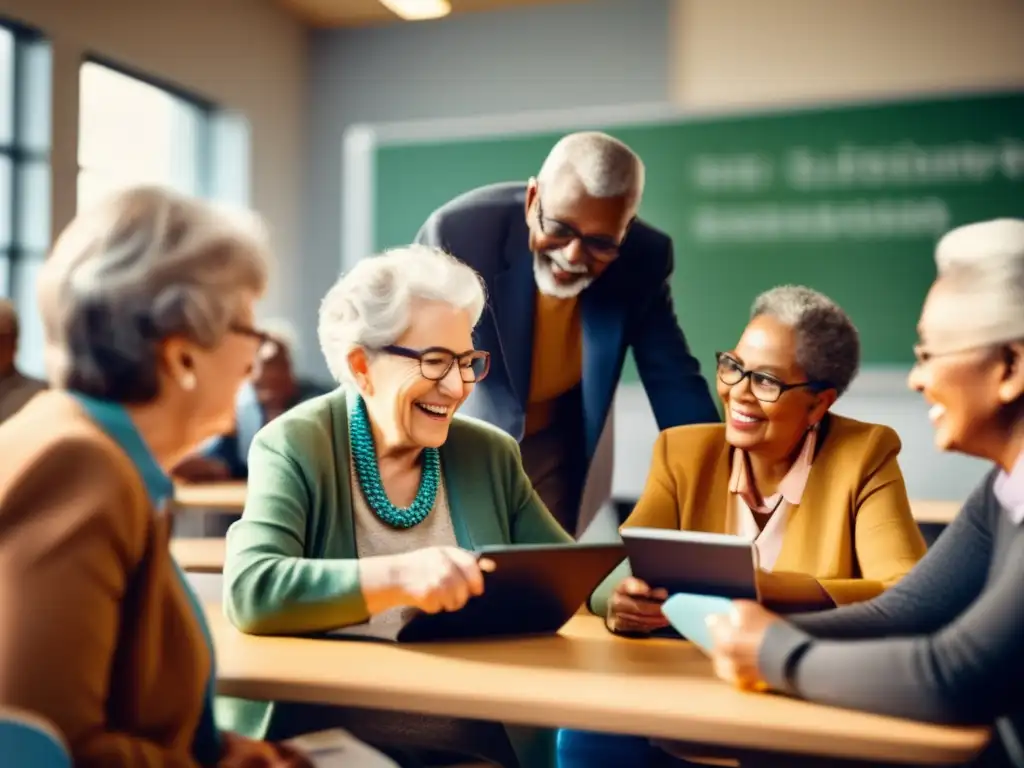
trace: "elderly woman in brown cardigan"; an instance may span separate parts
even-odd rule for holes
[[[218,731],[213,718],[214,658],[202,610],[169,552],[171,484],[166,471],[200,442],[231,427],[235,395],[266,338],[254,326],[254,304],[266,285],[268,251],[260,231],[201,202],[155,188],[127,189],[77,217],[61,235],[40,274],[39,291],[53,391],[39,395],[0,429],[0,705],[36,712],[59,727],[79,768],[233,766],[280,768],[311,765],[306,757],[289,748]]]

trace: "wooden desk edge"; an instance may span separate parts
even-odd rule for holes
[[[175,484],[175,500],[178,506],[186,510],[193,508],[203,508],[239,512],[244,508],[246,497],[246,483],[242,481],[221,483],[187,483],[179,482]]]
[[[915,520],[920,524],[947,525],[952,522],[962,507],[961,502],[936,500],[918,500],[911,502],[912,513]]]
[[[852,729],[845,733],[831,729],[826,732],[808,726],[808,718],[798,718],[791,722],[760,723],[756,716],[738,719],[734,710],[691,711],[683,714],[654,709],[633,712],[622,708],[613,698],[595,697],[566,701],[566,697],[552,698],[549,691],[528,689],[511,696],[498,695],[484,687],[449,691],[442,688],[401,688],[402,682],[383,684],[319,678],[296,680],[274,678],[262,664],[255,673],[226,677],[225,665],[218,665],[218,690],[219,694],[259,700],[291,701],[481,719],[551,728],[562,727],[676,740],[727,749],[769,751],[873,761],[943,765],[954,765],[970,761],[984,749],[992,732],[986,727],[948,727],[896,719],[821,706],[821,717],[855,719]],[[253,654],[270,662],[292,638],[273,637],[261,638],[243,636],[226,621],[219,605],[206,606],[216,643],[230,653],[232,643],[270,643],[277,647]],[[737,694],[739,707],[747,701],[762,708],[766,694]],[[354,643],[349,647],[357,655],[366,644]],[[295,638],[293,642],[335,642]],[[901,738],[901,725],[911,732]],[[371,644],[377,651],[390,646]],[[244,649],[242,656],[248,657],[253,649]],[[879,724],[862,721],[866,718],[877,719]]]
[[[170,544],[171,554],[185,573],[212,574],[219,574],[223,572],[226,550],[226,540],[222,538],[172,538]]]
[[[573,702],[572,708],[515,699],[497,699],[485,694],[473,697],[418,693],[395,696],[393,691],[362,689],[323,684],[265,680],[221,679],[217,683],[218,694],[246,699],[288,701],[417,713],[453,717],[463,717],[545,728],[569,728],[617,734],[624,732],[640,736],[686,742],[726,750],[772,752],[834,758],[930,765],[961,765],[974,759],[989,742],[991,731],[984,727],[944,729],[949,736],[955,736],[955,743],[916,742],[912,744],[895,740],[881,742],[858,735],[816,734],[806,729],[781,730],[772,727],[740,726],[726,718],[691,719],[682,730],[678,719],[670,714],[645,718],[642,731],[635,728],[628,713],[596,702]]]

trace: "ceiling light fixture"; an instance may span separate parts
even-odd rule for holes
[[[404,20],[414,21],[441,18],[451,13],[451,5],[449,0],[379,0],[380,3]]]

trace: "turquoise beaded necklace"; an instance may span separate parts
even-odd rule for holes
[[[383,487],[378,466],[373,436],[365,403],[361,397],[353,394],[350,398],[349,419],[349,440],[359,485],[369,506],[380,520],[392,527],[400,529],[412,528],[426,519],[434,505],[440,482],[440,461],[438,448],[423,448],[422,476],[417,494],[411,505],[406,508],[397,507],[389,499]]]

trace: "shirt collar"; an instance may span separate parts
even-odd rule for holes
[[[799,505],[809,477],[810,469],[814,459],[819,429],[815,428],[807,432],[799,455],[779,485],[778,493],[772,497],[773,501],[780,496],[792,505]],[[747,453],[741,449],[735,449],[732,462],[732,470],[729,487],[730,492],[739,495],[751,510],[757,512],[770,512],[771,508],[757,489],[750,468]]]
[[[994,493],[1001,506],[1005,508],[1015,523],[1019,524],[1024,521],[1024,453],[1017,460],[1010,473],[1001,471],[997,477],[993,489]]]
[[[159,465],[124,407],[116,403],[98,399],[75,392],[70,393],[83,408],[91,419],[126,453],[141,475],[152,503],[157,506],[173,498],[174,486],[170,478]]]

